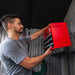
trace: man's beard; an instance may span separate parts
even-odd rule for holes
[[[21,35],[22,34],[24,33],[22,32],[20,32],[15,30],[15,32]]]

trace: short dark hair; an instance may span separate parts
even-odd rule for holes
[[[5,15],[1,18],[0,22],[1,20],[2,25],[6,32],[7,30],[8,25],[6,24],[10,23],[14,23],[15,20],[13,19],[17,18],[21,18],[17,15],[13,14],[11,15]]]

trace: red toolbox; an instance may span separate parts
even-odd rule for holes
[[[53,46],[52,49],[61,48],[62,47],[71,46],[71,43],[69,34],[66,22],[59,22],[57,23],[50,23],[49,27],[47,29],[44,34],[44,47],[46,51],[50,46]]]

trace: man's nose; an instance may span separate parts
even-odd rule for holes
[[[21,25],[22,28],[24,28],[24,25]]]

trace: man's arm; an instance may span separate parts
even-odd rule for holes
[[[36,57],[30,58],[31,57],[26,57],[22,62],[21,60],[20,65],[28,69],[30,69],[42,61],[44,58],[52,53],[51,46],[44,54]]]
[[[31,35],[31,41],[37,38],[47,29],[49,25],[44,28],[38,31]]]

